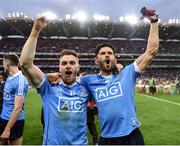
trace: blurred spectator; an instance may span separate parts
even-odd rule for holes
[[[1,114],[3,102],[3,93],[5,82],[8,76],[8,74],[2,71],[0,74],[0,114]]]
[[[155,81],[154,78],[152,78],[149,80],[150,92],[153,96],[156,91]]]
[[[179,78],[177,78],[176,83],[176,90],[177,94],[180,94],[180,82]]]

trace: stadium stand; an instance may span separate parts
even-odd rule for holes
[[[50,22],[47,28],[42,31],[40,39],[38,45],[36,57],[35,62],[44,72],[53,72],[58,71],[58,56],[60,51],[64,49],[72,49],[76,50],[79,54],[80,59],[81,71],[92,72],[96,72],[98,69],[94,62],[94,50],[96,45],[103,42],[110,42],[118,49],[116,50],[117,54],[118,62],[124,65],[131,63],[141,54],[145,51],[146,47],[149,27],[149,24],[144,22],[134,25],[132,25],[126,22],[112,22],[111,20],[107,21],[90,21],[85,23],[81,23],[75,20],[54,20]],[[154,60],[148,70],[148,73],[143,74],[142,77],[163,77],[167,78],[171,80],[175,80],[179,76],[180,72],[180,36],[179,25],[171,24],[167,23],[163,24],[159,23],[160,31],[160,46],[158,56]],[[0,59],[2,60],[4,53],[13,52],[20,54],[22,47],[26,40],[31,28],[33,24],[33,19],[27,18],[12,18],[0,17]],[[0,67],[2,71],[2,64]]]

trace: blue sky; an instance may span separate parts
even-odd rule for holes
[[[110,16],[113,20],[117,21],[119,17],[119,16],[123,16],[131,14],[136,14],[134,15],[140,16],[139,12],[142,7],[145,6],[147,7],[156,9],[159,14],[159,17],[162,21],[167,22],[170,18],[180,19],[180,0],[1,0],[0,5],[0,16],[7,16],[8,11],[9,12],[22,12],[28,15],[28,16],[35,17],[37,13],[41,13],[45,11],[52,11],[58,15],[58,17],[63,18],[65,14],[72,14],[80,10],[86,12],[89,18],[93,17],[94,13],[106,15]]]

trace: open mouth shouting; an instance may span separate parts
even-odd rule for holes
[[[72,75],[72,71],[65,71],[65,73],[67,76],[71,76]]]
[[[105,62],[105,66],[106,68],[110,68],[111,66],[111,60],[110,59],[106,59]]]
[[[106,64],[110,64],[110,60],[108,59],[105,60]]]

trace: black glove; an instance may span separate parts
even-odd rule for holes
[[[140,12],[141,12],[142,16],[141,19],[146,18],[148,18],[151,22],[152,23],[158,22],[158,12],[157,14],[156,10],[150,9],[145,8],[147,7],[143,7]]]

